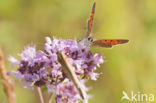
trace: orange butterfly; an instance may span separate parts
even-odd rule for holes
[[[88,29],[86,35],[86,37],[80,41],[78,42],[81,44],[87,46],[97,46],[101,47],[110,48],[115,45],[121,44],[128,43],[129,40],[125,39],[107,39],[95,40],[91,35],[91,31],[93,23],[93,20],[95,12],[95,7],[96,3],[95,1],[92,7],[92,10],[91,15],[88,21]]]

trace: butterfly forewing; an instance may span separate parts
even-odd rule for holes
[[[90,17],[88,21],[88,28],[86,36],[90,36],[89,35],[91,32],[92,27],[93,23],[93,22],[95,11],[96,2],[95,1],[92,7],[92,11]]]
[[[104,39],[102,40],[97,40],[93,41],[93,45],[92,43],[93,46],[97,46],[101,47],[110,48],[115,45],[121,44],[128,43],[129,40],[125,39],[115,39],[117,40],[113,39],[115,40],[111,39],[113,40],[109,39]]]

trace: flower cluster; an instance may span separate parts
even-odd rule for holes
[[[55,38],[51,41],[50,37],[46,37],[46,42],[44,47],[44,51],[38,50],[35,49],[35,46],[31,46],[27,47],[19,56],[22,58],[19,60],[15,59],[14,57],[10,57],[9,59],[12,63],[13,66],[18,64],[18,68],[17,71],[10,71],[9,70],[8,75],[14,75],[22,82],[22,86],[27,87],[25,88],[33,89],[35,85],[36,86],[40,87],[45,86],[47,87],[49,92],[51,92],[56,93],[57,97],[57,103],[76,103],[82,100],[77,89],[73,83],[65,74],[62,69],[62,65],[60,64],[58,60],[57,53],[59,51],[63,52],[68,58],[69,61],[72,66],[72,68],[75,72],[77,76],[77,77],[80,81],[84,91],[88,91],[88,90],[85,86],[86,77],[90,77],[92,80],[96,80],[99,74],[95,72],[96,68],[100,66],[103,62],[102,56],[99,54],[94,54],[94,55],[90,52],[89,48],[83,45],[81,45],[75,40],[59,40]]]

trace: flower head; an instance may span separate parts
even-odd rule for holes
[[[57,97],[57,99],[56,99],[58,103],[68,103],[66,102],[72,103],[76,103],[82,100],[79,93],[77,89],[73,83],[66,75],[62,69],[63,64],[62,66],[61,64],[58,60],[57,53],[59,51],[63,52],[67,57],[69,61],[72,66],[72,68],[76,74],[78,79],[82,81],[84,80],[86,76],[90,76],[92,80],[96,80],[98,76],[98,73],[95,73],[96,68],[100,66],[103,62],[102,56],[99,54],[95,54],[93,55],[89,49],[89,48],[79,44],[77,41],[73,40],[61,40],[54,38],[52,42],[49,37],[46,37],[46,42],[44,46],[44,51],[40,50],[36,51],[35,46],[28,46],[20,55],[21,59],[19,61],[12,57],[11,56],[9,60],[14,64],[12,65],[18,65],[18,67],[17,71],[11,71],[7,73],[10,75],[15,75],[18,79],[23,81],[22,85],[27,88],[31,89],[35,86],[42,87],[42,86],[46,86],[47,87],[49,92],[51,92],[56,93]],[[88,90],[85,85],[83,81],[81,84],[84,89],[84,92]]]

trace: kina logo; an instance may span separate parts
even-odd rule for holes
[[[129,96],[124,90],[122,93],[123,97],[122,95],[121,100],[126,100],[131,101],[135,102],[133,101],[142,102],[154,102],[154,94],[149,93],[149,94],[138,92],[136,93],[132,91],[131,92]]]

